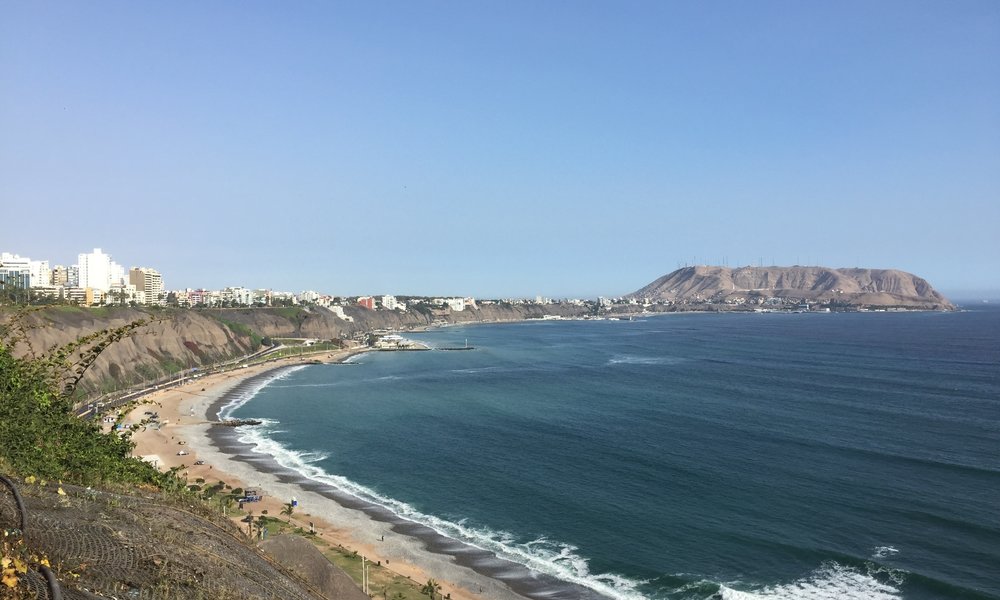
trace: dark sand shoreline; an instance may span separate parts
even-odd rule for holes
[[[253,445],[239,441],[239,428],[212,426],[207,429],[208,440],[219,452],[260,472],[270,474],[282,482],[322,496],[345,508],[362,512],[373,520],[389,525],[392,531],[418,540],[428,552],[449,557],[457,564],[468,568],[479,574],[502,582],[517,594],[535,600],[570,600],[575,599],[602,600],[606,597],[588,588],[558,579],[553,576],[535,572],[523,565],[498,557],[495,553],[443,535],[429,527],[400,517],[384,507],[340,490],[329,485],[314,481],[280,464],[270,455],[253,452]],[[295,368],[300,365],[281,365],[255,375],[243,381],[224,393],[209,406],[206,416],[212,421],[218,421],[218,414],[224,406],[265,380],[277,376],[276,372]]]

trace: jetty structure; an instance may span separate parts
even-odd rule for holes
[[[437,350],[448,351],[462,351],[473,350],[476,348],[473,346],[469,346],[467,338],[464,346],[452,347],[442,347],[436,348]]]
[[[432,349],[427,344],[406,338],[396,334],[384,334],[376,337],[371,345],[375,350],[382,351],[424,351]]]

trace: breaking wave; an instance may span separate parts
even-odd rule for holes
[[[241,428],[240,442],[250,445],[253,452],[270,456],[280,465],[312,480],[389,510],[398,517],[429,527],[439,534],[486,551],[540,573],[587,588],[614,600],[644,600],[648,598],[640,589],[649,582],[612,573],[592,573],[588,559],[574,545],[542,537],[528,541],[512,533],[470,523],[466,520],[451,521],[421,512],[408,503],[383,495],[373,489],[342,476],[330,474],[317,464],[329,457],[327,453],[291,450],[271,437],[280,432],[277,420],[264,418],[261,425]],[[832,561],[824,564],[808,575],[792,582],[739,590],[729,586],[747,587],[738,583],[722,584],[700,579],[674,589],[670,596],[703,599],[707,590],[712,598],[727,600],[831,600],[835,599],[874,600],[897,600],[902,597],[899,588],[905,573],[868,561],[864,568],[845,566]],[[303,367],[296,366],[253,382],[234,396],[219,411],[220,418],[225,418],[244,405],[269,384],[282,380]],[[618,355],[610,364],[662,364],[680,359]],[[893,546],[878,546],[873,549],[872,561],[899,553]]]
[[[619,354],[614,356],[607,361],[606,365],[610,366],[617,365],[672,365],[687,362],[687,359],[677,357],[661,356],[644,356],[624,354]]]
[[[307,365],[297,365],[278,370],[264,377],[250,379],[237,386],[233,391],[227,402],[221,405],[215,416],[220,420],[228,420],[234,411],[245,404],[271,383],[285,379],[293,373],[304,368]]]
[[[719,596],[724,600],[749,600],[768,599],[791,600],[897,600],[903,597],[898,587],[903,581],[903,573],[870,563],[868,568],[864,570],[831,562],[824,564],[807,576],[787,584],[768,586],[752,591],[739,591],[724,585],[720,585]]]
[[[291,450],[272,438],[278,423],[273,420],[265,420],[261,425],[241,428],[240,442],[251,446],[253,452],[271,456],[282,467],[292,470],[309,479],[329,486],[367,502],[386,508],[399,517],[428,527],[444,536],[492,553],[537,572],[549,575],[561,580],[583,586],[615,600],[641,600],[647,597],[637,590],[644,582],[612,573],[591,573],[587,559],[579,554],[576,546],[542,537],[526,542],[511,533],[470,524],[465,520],[454,522],[421,512],[407,503],[383,495],[368,487],[341,476],[329,474],[316,464],[328,456],[319,452],[303,452]],[[244,404],[250,398],[244,398],[239,405]]]

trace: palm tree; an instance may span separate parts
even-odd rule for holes
[[[290,517],[293,515],[294,505],[290,502],[284,505],[281,511],[281,514]]]
[[[262,514],[258,518],[257,525],[258,535],[262,540],[264,535],[266,535],[265,530],[266,532],[267,517]]]
[[[434,580],[430,578],[425,585],[421,589],[421,593],[429,595],[432,600],[434,599],[436,593],[441,589],[441,585]]]

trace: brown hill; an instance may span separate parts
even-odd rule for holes
[[[852,268],[836,269],[821,267],[748,267],[732,268],[712,266],[697,266],[679,269],[658,279],[633,293],[628,297],[678,303],[715,302],[753,302],[763,299],[773,298],[823,303],[832,302],[856,306],[891,306],[943,310],[951,310],[955,307],[925,280],[912,274],[897,270]]]

